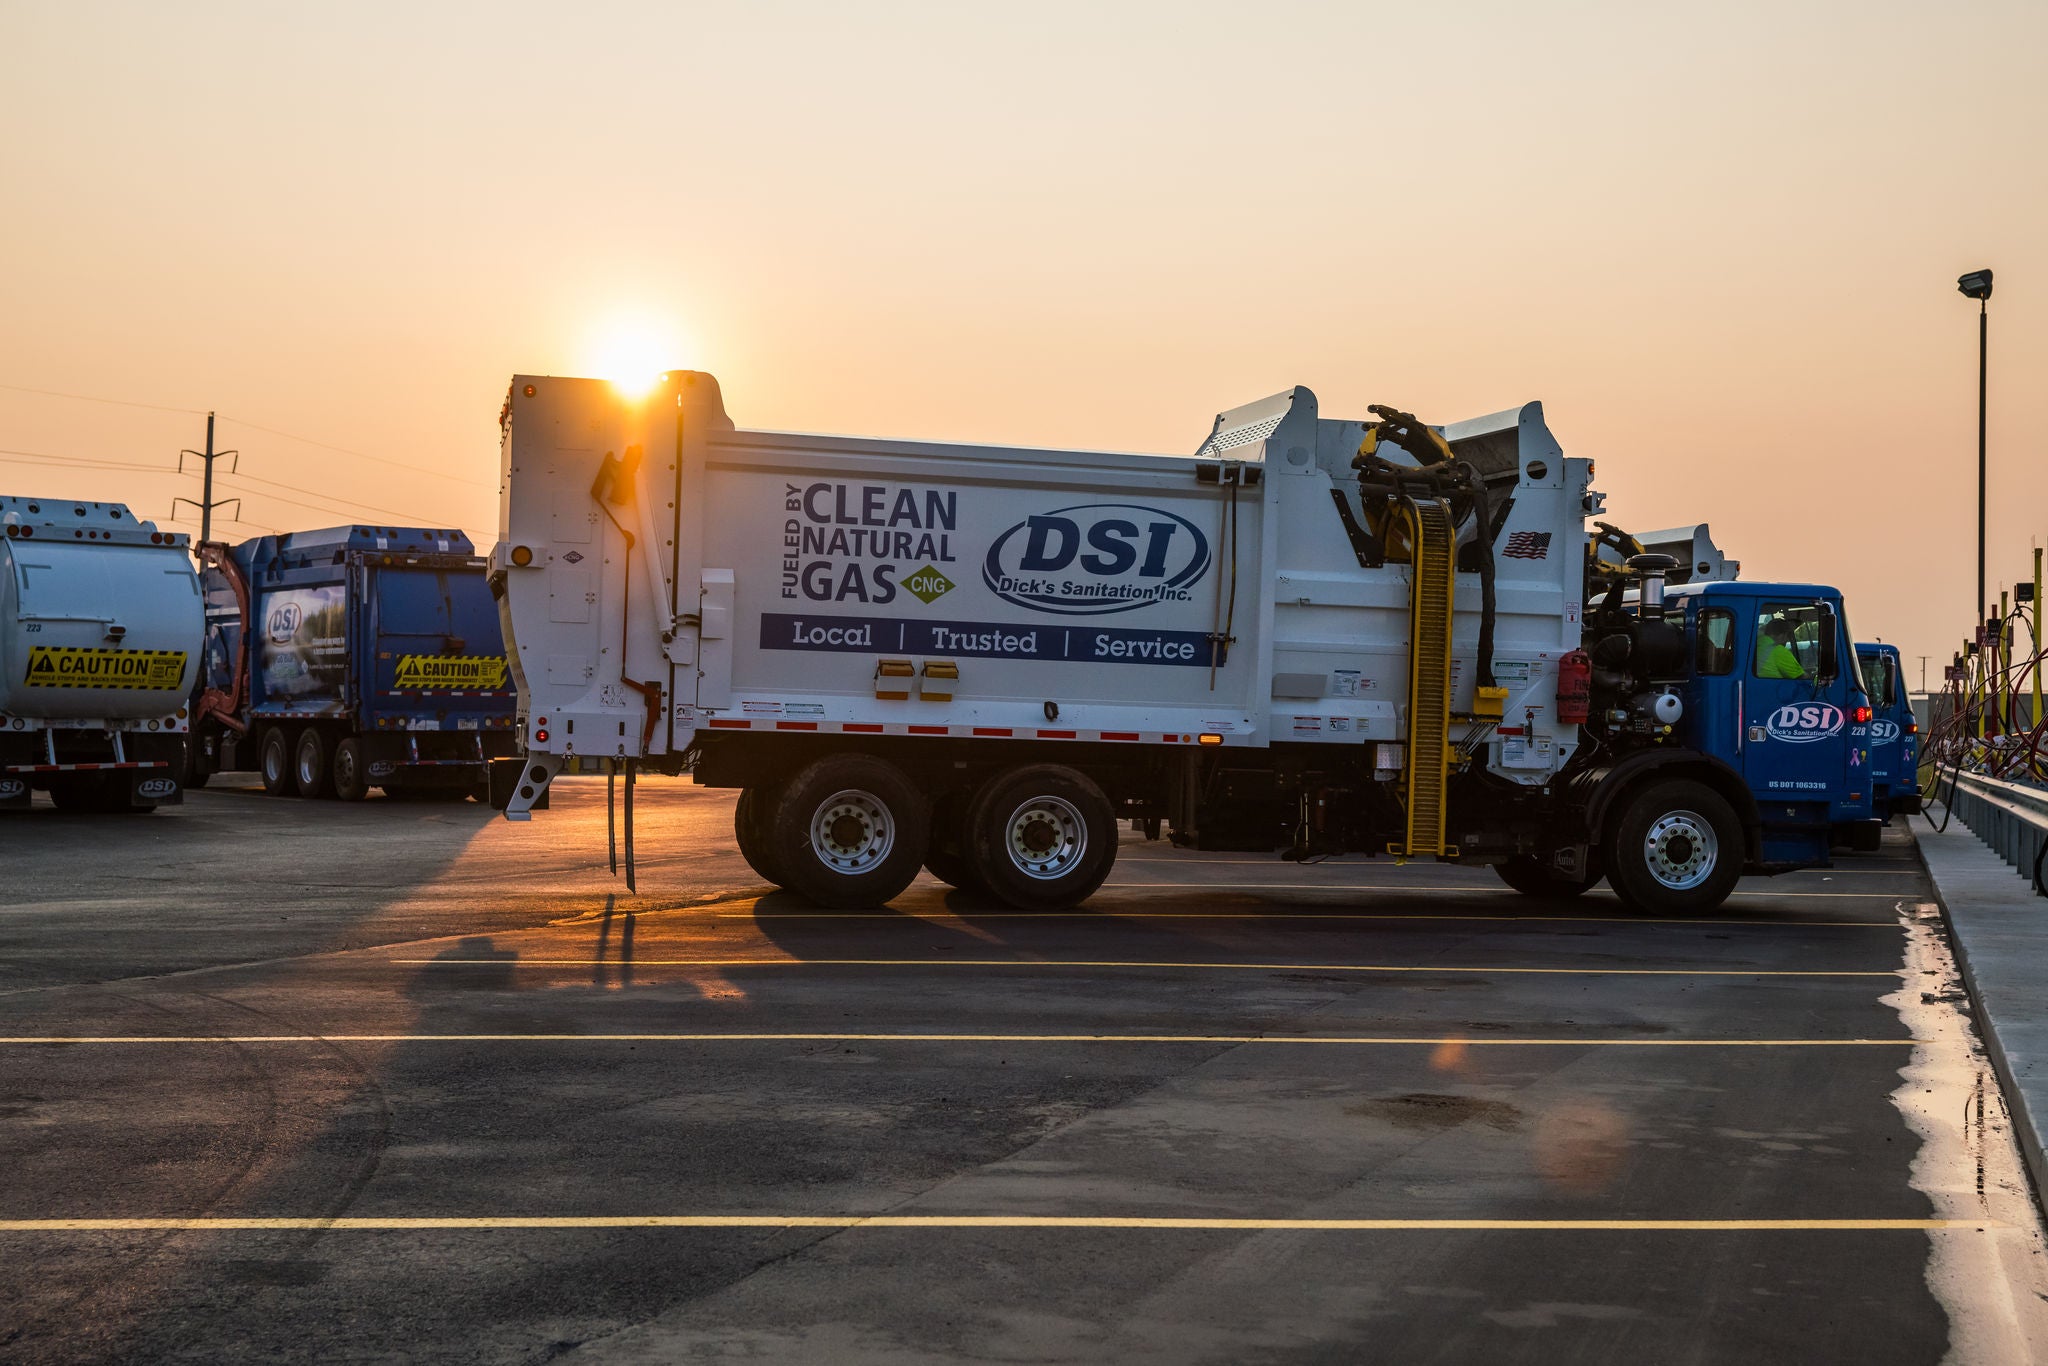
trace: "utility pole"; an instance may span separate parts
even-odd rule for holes
[[[202,462],[202,499],[198,502],[185,498],[173,498],[173,517],[179,503],[191,504],[199,511],[201,528],[199,544],[211,541],[211,517],[215,507],[233,504],[236,516],[241,511],[239,498],[214,499],[214,462],[223,458],[231,460],[229,473],[236,472],[238,465],[238,450],[218,451],[214,450],[215,432],[215,414],[209,410],[207,417],[205,448],[202,452],[188,449],[180,451],[179,472],[185,472],[184,457],[193,456]]]
[[[1926,676],[1926,671],[1928,656],[1919,656],[1920,668],[1920,690],[1924,695],[1927,691]]]

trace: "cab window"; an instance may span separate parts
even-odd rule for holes
[[[1734,639],[1735,615],[1726,608],[1708,608],[1700,611],[1696,629],[1696,672],[1703,676],[1726,675],[1734,671],[1736,654]]]
[[[1875,655],[1863,658],[1863,673],[1867,692],[1876,707],[1890,708],[1896,705],[1896,671],[1894,662],[1889,656]]]
[[[1817,676],[1821,654],[1819,641],[1823,620],[1819,605],[1811,603],[1765,604],[1758,614],[1753,669],[1754,677],[1769,679],[1810,679]]]

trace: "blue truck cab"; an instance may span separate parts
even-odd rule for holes
[[[1559,716],[1581,720],[1581,742],[1564,774],[1543,799],[1552,811],[1534,830],[1513,831],[1514,855],[1494,865],[1509,885],[1532,895],[1577,895],[1605,878],[1625,906],[1650,914],[1708,913],[1726,899],[1740,876],[1829,865],[1834,847],[1877,848],[1885,825],[1872,782],[1870,728],[1874,718],[1839,591],[1823,585],[1712,580],[1670,585],[1664,577],[1678,562],[1603,524],[1603,539],[1632,552],[1624,563],[1589,558],[1581,648],[1559,661]]]
[[[1857,652],[1866,688],[1875,712],[1869,734],[1878,815],[1917,813],[1921,806],[1918,776],[1919,727],[1903,681],[1901,657],[1896,647],[1881,643],[1858,643]]]
[[[270,792],[360,800],[374,786],[393,796],[485,796],[487,761],[512,754],[516,700],[484,561],[461,531],[356,525],[260,537],[232,547],[215,543],[200,548],[207,635],[188,766],[190,786],[219,771],[256,769]]]
[[[1749,871],[1774,872],[1828,864],[1830,847],[1876,848],[1887,813],[1877,802],[1870,730],[1876,715],[1852,646],[1841,595],[1833,588],[1813,584],[1720,582],[1671,588],[1670,611],[1681,612],[1692,649],[1690,674],[1683,691],[1682,743],[1742,779],[1752,826]]]

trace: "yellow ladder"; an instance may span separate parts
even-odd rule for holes
[[[1451,648],[1456,538],[1448,507],[1441,499],[1420,503],[1403,498],[1398,508],[1411,533],[1411,669],[1408,702],[1405,802],[1406,843],[1388,846],[1395,855],[1455,857],[1458,849],[1445,843],[1446,797],[1450,752]]]

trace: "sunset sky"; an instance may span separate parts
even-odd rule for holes
[[[741,426],[1190,453],[1219,409],[1301,382],[1337,417],[1386,401],[1440,423],[1540,398],[1568,453],[1595,457],[1614,520],[1639,529],[1705,519],[1750,577],[1832,581],[1847,590],[1856,629],[1941,663],[1968,628],[1974,595],[1976,307],[1955,292],[1959,272],[1992,266],[1991,571],[1994,586],[2023,576],[2048,513],[2048,4],[1329,4],[121,5],[0,0],[0,389],[0,491],[122,500],[159,519],[199,482],[171,472],[214,408],[239,459],[246,534],[367,518],[464,527],[486,543],[496,522],[496,413],[512,372],[597,373],[623,362],[712,370]]]

